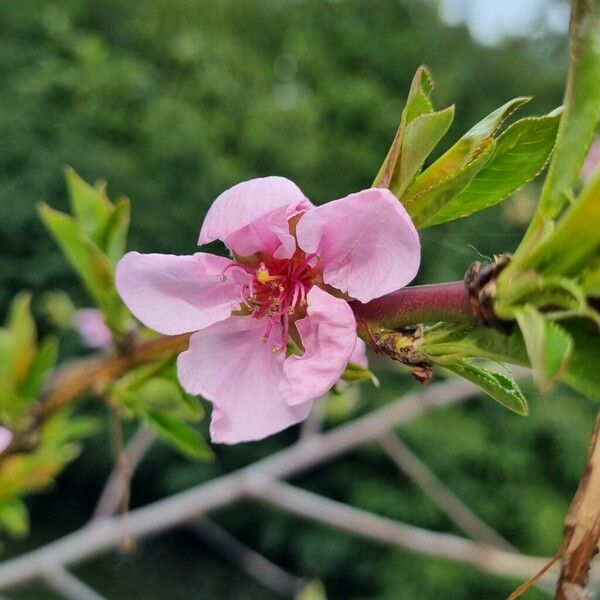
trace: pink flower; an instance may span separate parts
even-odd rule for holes
[[[111,332],[105,323],[102,312],[96,309],[88,308],[76,310],[73,317],[73,327],[78,333],[83,343],[90,348],[98,348],[102,349],[110,347],[112,340]]]
[[[2,454],[8,447],[13,439],[13,435],[10,430],[4,427],[0,426],[0,454]]]
[[[199,245],[222,240],[232,253],[233,260],[204,253],[186,256],[128,253],[117,266],[116,282],[120,295],[135,316],[147,326],[167,335],[193,332],[188,349],[178,357],[178,376],[184,388],[191,394],[201,395],[213,403],[211,437],[214,442],[229,443],[260,439],[305,419],[315,399],[327,392],[340,377],[357,346],[356,321],[347,300],[354,299],[365,302],[409,284],[418,270],[421,249],[415,227],[399,201],[387,189],[368,189],[316,208],[293,182],[276,176],[242,182],[220,195],[209,210],[200,232]]]

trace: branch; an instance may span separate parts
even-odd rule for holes
[[[87,585],[60,566],[56,566],[43,573],[42,578],[48,586],[62,596],[72,600],[105,600],[105,598],[97,593]]]
[[[113,515],[122,503],[133,474],[146,453],[156,438],[155,433],[142,424],[133,436],[108,477],[93,514],[92,519],[96,519]]]
[[[600,535],[600,411],[597,416],[594,431],[591,439],[584,473],[565,520],[565,549],[562,557],[560,577],[557,586],[557,600],[585,600],[590,597],[585,590],[592,561],[599,549]]]
[[[379,441],[380,446],[396,465],[403,472],[420,487],[423,492],[463,531],[473,539],[509,552],[515,552],[516,548],[509,543],[497,532],[483,521],[448,488],[411,450],[411,449],[393,434],[389,433],[382,437]]]
[[[209,519],[203,518],[189,527],[192,532],[215,549],[220,554],[251,577],[269,589],[285,597],[293,597],[302,587],[305,582],[302,578],[294,576],[250,548],[238,540],[228,532]]]
[[[391,519],[373,514],[283,483],[271,480],[260,474],[256,474],[254,478],[248,480],[249,494],[256,499],[307,519],[318,522],[376,541],[426,555],[471,565],[483,571],[499,576],[526,576],[546,563],[546,559],[542,558],[524,556],[517,553],[500,550],[482,544],[478,544],[452,534],[440,533],[401,523]]]
[[[391,329],[416,325],[423,322],[448,321],[453,322],[468,322],[475,323],[467,289],[463,281],[406,287],[371,301],[365,304],[355,301],[350,303],[358,322],[373,324]]]
[[[465,381],[456,379],[429,386],[383,407],[350,423],[325,434],[316,435],[240,470],[131,512],[128,520],[129,534],[136,539],[157,534],[176,526],[194,521],[198,516],[236,501],[245,496],[245,478],[257,472],[274,478],[289,477],[334,458],[367,442],[375,440],[393,428],[431,410],[457,404],[479,395],[478,388]],[[118,545],[122,537],[122,520],[114,517],[94,521],[77,531],[36,550],[0,564],[0,589],[18,585],[39,577],[47,566],[60,565],[67,566],[81,562]]]

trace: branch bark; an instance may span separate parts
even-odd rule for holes
[[[457,379],[430,386],[385,406],[355,421],[324,434],[319,434],[233,473],[133,511],[129,514],[128,531],[133,538],[141,538],[159,533],[176,526],[192,522],[201,515],[239,500],[246,494],[246,477],[258,473],[274,478],[290,477],[342,454],[367,442],[376,440],[391,429],[428,411],[460,403],[478,395],[478,389],[467,382]],[[0,564],[0,590],[39,578],[46,568],[59,564],[65,567],[76,564],[117,546],[122,538],[122,520],[117,517],[96,520],[79,530],[43,547]],[[524,570],[528,575],[536,569]]]
[[[571,504],[565,520],[565,547],[561,562],[561,570],[556,593],[557,600],[585,600],[592,597],[585,591],[593,558],[598,552],[600,548],[600,411],[596,419],[595,427],[590,444],[584,473],[579,486]]]

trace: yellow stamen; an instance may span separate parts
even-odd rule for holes
[[[256,278],[259,282],[263,284],[267,284],[271,280],[271,276],[268,270],[265,266],[264,264],[261,264],[259,268],[256,272]]]

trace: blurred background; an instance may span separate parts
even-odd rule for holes
[[[0,9],[0,313],[19,289],[31,289],[38,300],[51,289],[67,290],[80,307],[90,303],[37,218],[35,206],[42,198],[61,210],[67,207],[62,168],[71,164],[86,180],[107,179],[111,196],[128,195],[133,200],[130,250],[193,253],[202,217],[217,193],[241,180],[269,174],[289,176],[315,203],[333,199],[369,186],[394,135],[412,75],[421,62],[433,69],[436,107],[457,103],[456,120],[438,153],[489,112],[515,95],[535,96],[525,111],[540,114],[560,105],[565,77],[568,6],[548,0],[412,0],[102,0],[3,0]],[[528,389],[532,415],[521,419],[486,398],[427,416],[400,429],[405,441],[479,515],[525,553],[552,555],[561,543],[563,517],[581,472],[594,414],[592,403],[562,388],[548,398]],[[244,542],[296,575],[322,581],[331,599],[503,599],[517,584],[458,565],[380,546],[246,502],[214,514],[215,520]],[[109,599],[277,599],[185,530],[140,543],[132,554],[109,553],[74,570]],[[456,531],[447,518],[373,445],[295,479],[301,486],[360,508],[433,530]],[[507,202],[470,219],[423,231],[423,266],[418,282],[460,279],[470,261],[515,247],[534,207],[535,182]],[[87,442],[82,455],[47,493],[31,497],[32,535],[4,545],[0,560],[40,545],[82,525],[88,519],[111,464],[107,430],[100,430]],[[152,449],[134,477],[132,492],[134,507],[187,488],[260,458],[297,439],[293,429],[261,443],[216,448],[212,462],[191,463],[158,445]],[[370,411],[416,385],[404,374],[380,364],[381,388],[364,386],[352,401],[332,403],[327,409],[326,427]],[[42,600],[56,597],[40,585],[10,592],[15,600]],[[65,335],[61,347],[64,360],[85,352],[75,334]],[[41,329],[51,329],[38,302],[37,312]],[[81,411],[101,412],[90,402]],[[545,597],[533,590],[530,599]]]

